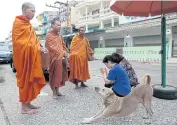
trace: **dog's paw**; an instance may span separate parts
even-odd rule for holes
[[[91,117],[89,118],[84,118],[82,122],[84,124],[91,124],[91,122],[93,118]]]

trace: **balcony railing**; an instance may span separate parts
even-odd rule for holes
[[[99,1],[95,0],[84,0],[86,1],[82,1],[78,2],[78,4],[74,7],[79,8],[86,7],[87,6],[91,6],[97,4],[98,4],[102,1],[97,0]]]
[[[118,14],[115,14],[110,8],[106,8],[106,9],[101,10],[99,14],[91,15],[80,17],[79,21],[78,22],[78,23],[89,22],[93,21],[94,23],[94,21],[99,19],[102,18],[114,15],[118,16]]]
[[[151,19],[138,22],[135,22],[126,24],[118,25],[117,27],[109,28],[106,29],[106,32],[119,31],[130,30],[142,28],[155,27],[156,25],[156,27],[161,25],[161,19],[159,18],[155,19]],[[175,13],[171,14],[167,14],[166,17],[167,21],[166,24],[169,25],[177,23],[177,14]]]
[[[88,21],[90,21],[98,19],[100,15],[99,14],[95,14],[95,15],[88,16]]]

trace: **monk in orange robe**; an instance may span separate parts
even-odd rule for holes
[[[13,50],[13,57],[14,65],[16,69],[17,86],[19,87],[19,96],[22,108],[21,109],[21,113],[28,114],[34,114],[38,112],[38,107],[31,104],[31,101],[35,99],[40,92],[41,90],[46,84],[42,69],[41,58],[41,51],[42,47],[31,24],[30,25],[30,21],[34,16],[35,12],[35,8],[33,4],[27,2],[22,5],[22,10],[23,14],[21,16],[17,16],[13,24],[12,34]]]
[[[68,49],[66,47],[65,43],[63,39],[59,33],[61,26],[60,22],[55,19],[51,22],[52,30],[47,34],[46,39],[46,48],[48,49],[50,57],[49,76],[49,83],[51,88],[53,92],[53,98],[56,99],[60,96],[63,95],[59,92],[59,88],[65,85],[65,83],[68,79],[67,62],[67,55]]]
[[[78,87],[78,83],[81,82],[81,86],[84,87],[88,87],[83,83],[87,81],[86,80],[90,79],[89,71],[88,66],[88,53],[91,54],[93,54],[93,52],[91,48],[90,47],[89,40],[84,36],[85,32],[84,26],[79,28],[79,33],[75,36],[73,38],[70,47],[70,57],[69,61],[70,65],[70,73],[69,80],[76,85],[76,89]]]

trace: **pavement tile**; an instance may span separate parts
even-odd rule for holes
[[[98,94],[94,90],[94,86],[103,86],[103,80],[99,71],[99,68],[105,67],[100,61],[95,61],[89,63],[91,79],[87,81],[88,88],[83,88],[75,89],[75,86],[71,83],[66,83],[66,86],[61,89],[61,92],[66,95],[62,97],[57,100],[53,100],[51,97],[51,91],[49,85],[45,86],[41,93],[46,93],[49,95],[41,94],[33,103],[37,105],[43,105],[39,113],[35,115],[23,115],[19,113],[20,106],[18,102],[18,88],[16,87],[16,83],[15,74],[11,70],[9,65],[0,65],[0,74],[3,74],[6,80],[4,84],[0,84],[0,96],[3,102],[4,102],[4,106],[11,122],[11,125],[81,125],[81,121],[86,117],[90,117],[100,111],[103,107],[102,100]],[[162,100],[153,98],[152,108],[154,112],[154,116],[153,120],[152,125],[177,125],[177,120],[176,122],[177,116],[176,114],[177,110],[177,100]],[[145,110],[141,104],[136,112],[124,118],[113,117],[101,119],[90,125],[144,125],[146,121],[142,117],[146,115]],[[136,71],[138,76],[141,77],[145,73],[149,73],[152,77],[152,84],[160,84],[161,78],[160,69],[160,65],[156,65],[136,63],[132,63],[132,64]],[[171,64],[167,68],[167,80],[169,84],[176,86],[176,82],[177,70],[176,64]],[[0,111],[0,121],[1,121],[2,117]]]

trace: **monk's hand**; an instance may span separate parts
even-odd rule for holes
[[[44,47],[39,48],[41,49],[41,51],[45,53],[46,51],[47,53],[47,49]]]
[[[64,54],[65,59],[66,58],[68,58],[68,53],[66,51]]]

